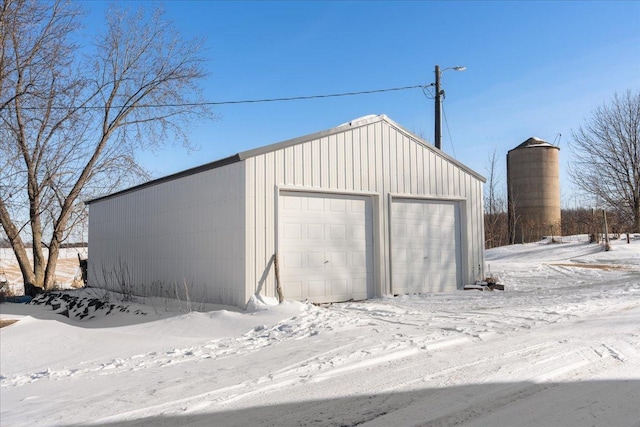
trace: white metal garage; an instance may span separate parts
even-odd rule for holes
[[[281,192],[280,197],[279,214],[280,240],[279,254],[281,261],[281,276],[285,295],[289,298],[319,303],[333,301],[360,300],[373,296],[373,240],[372,205],[370,197],[363,197],[314,193]]]
[[[452,291],[482,276],[484,267],[482,193],[484,178],[383,115],[363,117],[335,128],[248,151],[90,201],[89,234],[89,285],[117,290],[126,278],[134,294],[185,297],[199,301],[244,306],[253,295],[276,297],[275,258],[279,260],[281,285],[286,299],[319,302],[355,300],[392,294]]]

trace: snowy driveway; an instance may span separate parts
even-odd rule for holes
[[[639,426],[640,418],[640,241],[630,245],[618,244],[612,252],[602,253],[594,245],[571,243],[560,245],[523,245],[488,252],[487,261],[508,289],[503,292],[462,291],[449,294],[415,295],[320,307],[295,303],[274,307],[264,306],[253,312],[192,313],[120,327],[102,327],[98,322],[59,321],[44,307],[31,307],[27,317],[16,316],[18,308],[2,305],[2,317],[20,317],[19,323],[1,329],[2,372],[0,420],[3,426],[40,425],[198,425],[243,426],[356,425],[379,426],[432,425],[525,426],[560,425]]]

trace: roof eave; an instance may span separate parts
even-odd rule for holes
[[[89,204],[111,198],[152,186],[184,177],[192,175],[242,161],[237,153],[231,156],[202,165],[165,176],[119,191],[85,201],[85,204]]]

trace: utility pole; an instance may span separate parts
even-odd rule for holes
[[[441,74],[439,65],[435,65],[435,107],[434,136],[434,143],[436,148],[440,150],[441,148],[441,139],[442,135],[441,122],[441,97],[440,78]]]
[[[442,137],[441,114],[441,99],[445,92],[441,89],[440,84],[441,74],[445,71],[450,70],[461,71],[465,71],[466,67],[462,66],[458,66],[445,68],[441,71],[439,66],[437,64],[435,67],[435,110],[434,133],[434,144],[436,148],[440,150],[442,145],[441,143]]]

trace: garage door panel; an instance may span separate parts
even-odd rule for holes
[[[283,212],[284,211],[300,211],[301,207],[301,199],[297,198],[283,198],[282,203]]]
[[[428,228],[426,224],[411,224],[411,234],[417,238],[425,238],[427,234],[426,230]]]
[[[403,238],[407,236],[408,225],[404,223],[402,224],[393,224],[392,227],[392,234],[393,236],[397,236],[399,238]]]
[[[446,221],[443,217],[443,222],[437,227],[432,227],[430,232],[436,233],[441,235],[454,237],[454,233],[456,232],[456,227],[452,224],[455,220],[455,218],[446,218]]]
[[[332,267],[342,267],[346,268],[348,265],[348,257],[346,252],[334,252],[329,255],[328,259],[332,263]]]
[[[321,240],[325,239],[325,228],[324,224],[308,224],[306,229],[307,231],[307,237],[308,239],[317,240]],[[300,228],[300,224],[296,224],[299,226]]]
[[[316,198],[310,199],[301,199],[301,209],[310,212],[323,212],[325,208],[324,207],[324,200]]]
[[[287,297],[294,300],[298,300],[302,298],[302,282],[300,281],[290,281],[287,285]]]
[[[346,226],[343,224],[332,224],[328,227],[330,227],[330,236],[332,240],[345,240],[347,236],[346,230]]]
[[[326,284],[324,280],[312,280],[308,282],[308,292],[310,297],[318,297],[322,296],[326,294]]]
[[[448,274],[440,274],[441,278],[443,285],[443,286],[447,286],[448,284],[449,283],[455,280],[456,280],[456,274],[452,273]]]
[[[391,236],[392,292],[397,294],[406,293],[420,293],[450,291],[459,288],[461,280],[461,261],[459,203],[450,201],[416,200],[405,199],[392,201]]]
[[[280,263],[282,268],[293,269],[298,268],[302,268],[302,254],[297,252],[293,253],[289,252],[283,252],[280,256]]]
[[[365,277],[357,278],[357,277],[353,279],[354,283],[353,299],[359,300],[366,299],[370,296],[362,290],[367,289],[367,278]]]
[[[283,228],[283,235],[285,239],[300,239],[302,235],[301,228],[300,224],[285,224]]]
[[[328,201],[329,207],[329,211],[334,212],[347,212],[347,201],[343,199],[329,199]]]
[[[285,259],[282,263],[281,280],[286,298],[309,300],[313,302],[328,302],[367,298],[373,287],[371,281],[373,277],[372,206],[371,199],[364,197],[321,194],[289,193],[283,192],[278,215],[281,232],[279,242],[280,252]],[[290,282],[300,286],[300,291],[294,291],[295,297],[289,295],[288,287]],[[291,256],[292,261],[285,260]]]
[[[367,261],[368,257],[366,252],[351,252],[350,257],[351,255],[351,266],[355,268],[358,268],[359,271],[368,271],[367,268]]]
[[[360,201],[351,201],[351,202],[348,207],[348,211],[353,215],[360,215],[363,209],[368,209],[367,205],[369,204],[363,200],[358,200]]]
[[[456,254],[456,248],[449,245],[447,245],[442,248],[442,249],[438,254],[440,259],[445,262],[448,260],[450,262],[454,262]]]
[[[367,236],[367,231],[365,226],[352,225],[349,229],[350,231],[350,239],[353,240],[366,240]]]
[[[429,286],[429,280],[434,278],[425,277],[425,275],[417,274],[407,274],[399,273],[395,280],[401,280],[406,288],[401,293],[405,294],[422,293],[424,288]]]
[[[324,268],[326,257],[324,252],[311,252],[307,254],[307,263],[306,267],[308,267],[312,269],[317,268]]]
[[[394,250],[393,255],[394,265],[400,265],[407,264],[409,259],[408,250],[407,248],[396,248],[398,249]]]
[[[331,295],[335,295],[338,296],[342,295],[347,296],[345,295],[350,295],[348,280],[343,278],[333,279],[330,281],[331,285]]]

